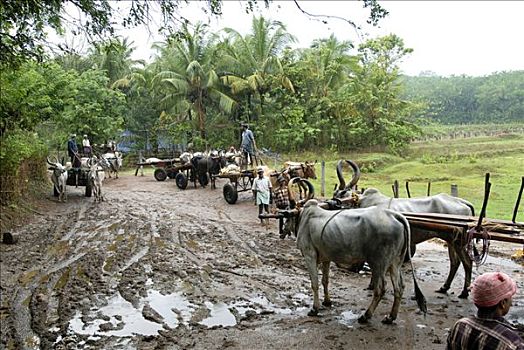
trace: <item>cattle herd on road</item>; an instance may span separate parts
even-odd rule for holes
[[[359,318],[359,322],[366,322],[371,316],[385,292],[386,274],[389,273],[393,285],[394,299],[390,314],[384,318],[383,323],[391,323],[396,319],[404,288],[401,269],[402,263],[413,256],[417,244],[435,237],[447,242],[450,264],[449,274],[444,284],[437,292],[447,293],[461,263],[465,272],[465,279],[460,298],[467,298],[472,275],[472,262],[465,249],[465,242],[450,234],[411,227],[402,212],[451,214],[472,216],[475,212],[472,204],[465,200],[444,194],[418,198],[401,199],[385,196],[376,189],[369,188],[362,192],[356,188],[361,172],[355,162],[347,160],[337,163],[337,173],[339,184],[334,193],[332,201],[345,200],[346,206],[337,210],[331,210],[314,198],[314,189],[308,178],[316,179],[315,163],[305,162],[287,162],[280,171],[264,166],[265,174],[272,180],[274,189],[278,187],[276,180],[278,176],[283,176],[288,183],[292,205],[290,210],[279,211],[277,217],[287,217],[282,237],[293,232],[297,237],[297,244],[305,260],[310,277],[314,300],[310,315],[317,315],[320,305],[318,289],[318,266],[321,266],[324,295],[323,306],[331,306],[328,288],[330,263],[350,265],[368,263],[372,272],[370,287],[373,291],[372,301],[365,313]],[[214,176],[241,173],[243,165],[241,155],[235,152],[192,153],[185,152],[175,161],[190,166],[185,168],[175,168],[173,175],[177,177],[178,169],[191,169],[191,181],[200,183],[203,188]],[[82,160],[86,166],[86,194],[93,192],[95,201],[104,201],[102,185],[105,176],[118,178],[118,171],[123,164],[118,152]],[[48,158],[47,162],[52,173],[53,190],[59,201],[66,201],[66,185],[71,183],[67,177],[72,175],[70,168]],[[420,309],[425,312],[425,300],[418,286],[413,272],[416,299]],[[353,170],[353,176],[347,185],[342,173],[342,167],[347,165]],[[297,199],[291,186],[300,185],[306,195]],[[150,158],[141,164],[160,164],[162,160]]]

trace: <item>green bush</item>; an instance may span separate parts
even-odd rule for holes
[[[29,184],[32,180],[41,181],[45,181],[45,156],[47,151],[45,146],[35,133],[21,130],[18,130],[13,132],[7,133],[1,136],[0,153],[1,182],[0,203],[5,204],[16,199],[27,191]]]

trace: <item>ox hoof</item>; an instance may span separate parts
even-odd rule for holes
[[[330,301],[323,301],[322,304],[323,306],[330,307],[332,306],[332,302]]]
[[[461,294],[457,297],[459,298],[462,299],[467,299],[469,295],[469,292],[467,290],[463,290]]]
[[[434,292],[437,292],[435,293],[447,294],[448,289],[443,287],[442,287]]]
[[[364,314],[362,315],[358,318],[358,323],[363,324],[368,323],[369,318]]]
[[[318,310],[314,309],[312,309],[308,312],[308,316],[318,316]]]
[[[381,322],[384,324],[393,324],[393,323],[395,319],[395,318],[390,315],[386,315],[388,316],[385,316],[383,320]]]

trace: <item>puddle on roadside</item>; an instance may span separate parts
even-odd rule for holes
[[[172,328],[176,328],[180,322],[177,316],[178,313],[185,324],[187,324],[196,308],[196,306],[188,301],[185,297],[178,293],[174,293],[166,295],[162,295],[160,292],[153,290],[149,290],[146,300],[153,309],[161,315],[168,326]],[[176,310],[177,314],[172,311]]]
[[[154,290],[148,290],[148,297],[140,299],[138,308],[136,308],[129,302],[122,297],[119,292],[112,297],[107,301],[107,305],[99,309],[95,308],[91,308],[88,316],[95,317],[100,314],[109,317],[109,321],[97,318],[87,324],[82,321],[82,314],[78,311],[70,322],[69,327],[71,331],[78,334],[91,335],[122,336],[131,336],[135,334],[148,335],[156,335],[158,331],[163,328],[162,324],[147,320],[142,314],[143,307],[147,304],[158,313],[169,327],[175,328],[182,322],[187,325],[196,307],[196,306],[188,301],[185,297],[178,293],[163,295],[159,292]],[[108,323],[107,322],[111,323],[111,328],[122,328],[120,329],[112,329],[105,331],[100,331],[100,325]]]
[[[148,290],[146,298],[140,298],[137,309],[121,296],[119,292],[107,300],[107,305],[100,308],[92,307],[87,316],[90,321],[85,323],[82,320],[82,313],[78,311],[69,323],[69,330],[74,333],[93,336],[113,336],[124,337],[136,334],[145,335],[157,335],[159,330],[163,328],[162,324],[145,319],[142,313],[144,306],[148,305],[161,316],[164,324],[171,328],[176,328],[181,324],[188,325],[193,315],[198,310],[198,305],[190,302],[182,293],[178,292],[164,295],[155,290]],[[235,309],[242,318],[249,312],[260,314],[267,312],[284,315],[289,315],[298,312],[306,311],[307,307],[296,307],[294,312],[291,308],[283,308],[275,306],[264,295],[256,295],[247,300],[241,300],[228,304],[221,302],[215,304],[205,300],[204,305],[209,311],[209,316],[198,323],[208,327],[220,326],[229,328],[238,324],[235,316],[230,310]],[[300,305],[307,296],[299,293],[292,297],[295,305]],[[101,325],[106,329],[101,331]]]
[[[226,304],[222,303],[213,304],[213,303],[206,301],[205,303],[206,307],[210,310],[210,316],[199,323],[208,327],[219,326],[228,327],[235,326],[237,323],[235,316],[231,312]]]
[[[276,314],[285,315],[289,315],[293,313],[299,313],[308,309],[305,307],[297,307],[293,310],[290,308],[286,308],[278,307],[271,303],[265,296],[261,295],[257,295],[253,297],[246,301],[237,301],[229,305],[236,309],[241,317],[244,317],[248,311],[254,312],[258,314],[262,313],[264,311],[268,311]],[[301,303],[302,297],[297,294],[292,298],[297,300],[298,298],[299,302],[294,302],[294,305],[298,305]]]
[[[135,334],[148,335],[156,335],[158,330],[162,329],[162,325],[145,319],[142,315],[143,302],[138,310],[131,303],[127,301],[118,293],[108,300],[108,304],[98,310],[94,310],[90,312],[90,317],[100,313],[109,318],[109,321],[105,321],[102,319],[96,319],[86,324],[82,320],[82,315],[80,311],[77,312],[69,324],[69,328],[73,333],[88,335],[127,336],[131,336]],[[100,330],[100,325],[108,322],[116,328],[119,323],[123,323],[123,328],[118,330],[110,330],[105,332]]]
[[[353,327],[353,326],[360,316],[361,315],[357,313],[353,313],[353,310],[349,310],[347,311],[342,312],[338,319],[340,324],[344,325],[348,327]]]

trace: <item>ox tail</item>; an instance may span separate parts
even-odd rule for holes
[[[407,243],[407,249],[403,250],[402,259],[405,257],[406,251],[409,253],[408,255],[411,266],[412,275],[414,283],[415,295],[415,299],[420,310],[426,317],[427,310],[427,306],[426,299],[418,285],[415,274],[415,269],[412,262],[411,255],[411,235],[410,226],[408,220],[401,214],[397,213],[397,218],[403,223],[404,229],[405,240]]]

